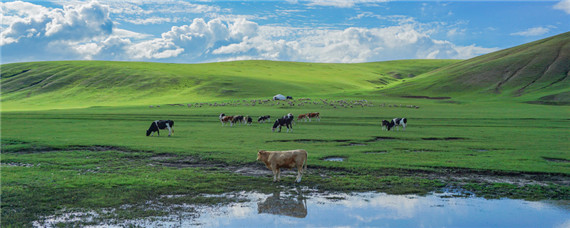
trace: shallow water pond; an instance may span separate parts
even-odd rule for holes
[[[298,188],[285,192],[277,192],[270,194],[251,192],[244,192],[205,196],[239,199],[239,203],[209,206],[195,206],[191,202],[174,205],[158,205],[149,201],[149,207],[158,207],[168,212],[169,216],[115,222],[99,224],[105,226],[184,227],[194,226],[209,227],[350,227],[570,227],[570,206],[568,201],[530,201],[506,199],[488,199],[473,197],[455,197],[453,193],[434,193],[426,196],[408,195],[392,195],[381,193],[330,193],[326,194],[313,192],[300,195]],[[59,216],[51,216],[40,222],[35,222],[34,226],[46,226],[77,221],[93,221],[98,215],[92,212],[86,213],[70,213]],[[163,196],[166,197],[183,197],[183,195]],[[185,210],[175,210],[175,208],[185,208]]]

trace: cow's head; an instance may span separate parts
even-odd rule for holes
[[[279,125],[279,120],[276,120],[272,128],[272,131],[275,132],[275,130]]]
[[[151,130],[147,130],[146,132],[146,136],[149,136],[150,135],[152,131]]]
[[[266,152],[265,150],[259,150],[257,155],[257,159],[255,160],[259,161],[263,159],[264,156],[265,158]]]

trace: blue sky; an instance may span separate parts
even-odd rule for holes
[[[58,0],[54,1],[5,1],[0,4],[2,15],[0,38],[2,63],[55,60],[101,60],[194,63],[258,59],[288,61],[348,63],[408,59],[465,59],[570,31],[570,0],[543,1],[429,1],[350,0],[272,1],[195,1],[161,0],[148,1],[134,0],[109,0],[91,1]]]

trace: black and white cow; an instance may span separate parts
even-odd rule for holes
[[[402,126],[404,131],[406,131],[405,130],[407,123],[407,119],[405,118],[394,118],[389,124],[387,129],[388,131],[395,126],[398,131],[398,126]]]
[[[245,117],[241,115],[237,115],[239,116],[234,116],[232,122],[232,127],[234,124],[241,123],[243,124],[245,119]]]
[[[158,133],[158,137],[160,134],[159,129],[168,129],[169,133],[169,137],[171,136],[174,130],[173,129],[174,121],[170,120],[157,120],[153,122],[152,122],[149,128],[146,133],[146,136],[150,136],[152,132],[152,137],[156,131]]]
[[[252,118],[250,116],[246,116],[244,119],[244,120],[246,123],[246,125],[251,125],[252,123]]]
[[[288,133],[290,128],[291,132],[293,131],[292,124],[294,117],[291,113],[290,113],[285,116],[276,120],[272,128],[272,131],[275,132],[275,130],[278,126],[279,127],[279,131],[277,132],[281,132],[282,125],[287,127],[287,133]]]
[[[264,116],[260,116],[258,119],[258,123],[264,123],[266,121],[270,121],[270,115],[266,115]]]
[[[382,120],[381,124],[382,123],[381,127],[382,125],[382,130],[387,130],[389,125],[390,125],[390,122],[386,120]]]

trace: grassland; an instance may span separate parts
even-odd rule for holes
[[[201,64],[175,64],[87,61],[18,63],[2,65],[1,159],[2,227],[29,226],[54,214],[81,211],[96,211],[105,222],[161,215],[166,212],[149,208],[146,202],[206,204],[227,202],[232,199],[210,199],[203,194],[242,191],[270,192],[293,186],[293,176],[285,176],[282,183],[271,183],[270,174],[263,165],[255,161],[257,150],[306,149],[309,153],[308,171],[299,187],[321,191],[378,191],[397,194],[413,193],[422,194],[447,188],[461,188],[479,196],[512,198],[570,200],[569,106],[565,105],[569,90],[564,62],[567,52],[552,56],[557,47],[567,48],[567,33],[556,37],[468,60],[410,60],[354,64],[329,64],[253,61]],[[298,122],[291,133],[271,133],[271,123],[221,127],[218,114],[280,117],[288,113],[298,114],[319,111],[322,117],[320,122]],[[170,119],[175,121],[174,136],[146,137],[144,133],[153,120]],[[380,120],[406,116],[409,120],[407,131],[381,131]],[[263,101],[278,93],[294,96],[295,101]],[[516,71],[508,81],[492,75],[500,71],[501,64],[506,72]],[[102,224],[97,220],[62,225]],[[342,158],[344,162],[330,162],[326,158]],[[489,69],[489,73],[477,78],[482,69]],[[162,196],[183,195],[175,199]]]
[[[253,106],[251,100],[228,100],[215,102],[231,104],[224,106],[193,103],[192,107],[162,104],[159,108],[142,106],[2,112],[2,224],[23,225],[61,211],[95,210],[102,213],[111,210],[116,211],[104,219],[126,219],[160,215],[165,212],[145,209],[144,202],[157,199],[169,203],[163,195],[185,194],[184,202],[215,203],[200,194],[239,191],[269,191],[293,185],[293,175],[286,176],[282,183],[273,184],[265,167],[254,160],[258,149],[276,150],[302,148],[309,152],[309,171],[300,185],[325,191],[379,191],[398,194],[407,193],[421,194],[447,187],[461,187],[482,196],[536,199],[569,199],[568,176],[569,172],[567,107],[500,102],[461,104],[424,99],[367,98],[366,105],[340,106],[341,101],[363,103],[364,97],[332,97],[322,98],[335,106],[324,105],[321,98],[312,98],[311,103],[299,107],[300,101],[295,101],[295,107],[283,102],[270,102]],[[218,119],[219,113],[249,115],[256,117],[262,115],[280,116],[290,112],[296,114],[319,110],[322,116],[321,122],[298,122],[293,133],[271,133],[271,123],[222,127]],[[174,136],[146,137],[143,133],[154,119],[174,119]],[[410,119],[407,131],[381,131],[380,120],[404,115]],[[331,157],[344,158],[344,162],[325,161]],[[502,177],[497,181],[489,181],[484,177]],[[456,176],[468,178],[459,181]],[[135,205],[125,209],[124,205]]]

